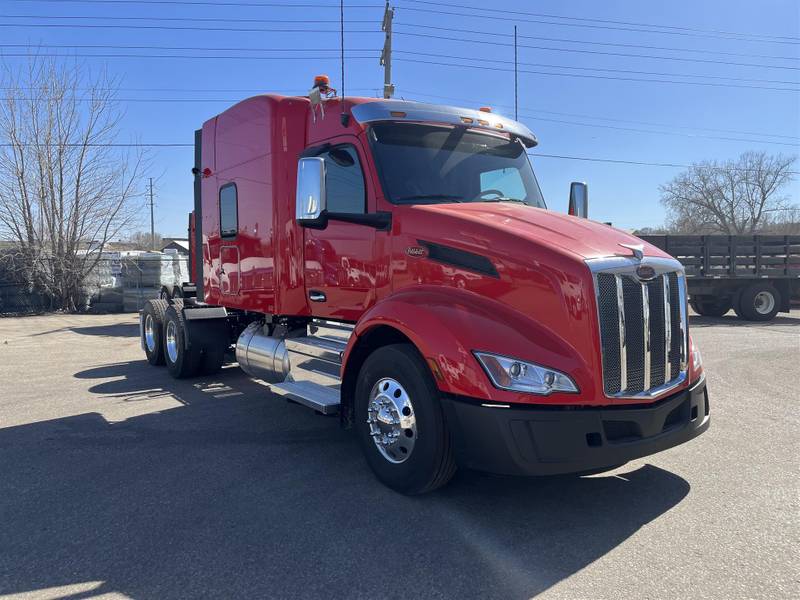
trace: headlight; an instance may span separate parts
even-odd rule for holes
[[[702,357],[699,348],[695,344],[692,339],[692,362],[693,370],[696,371],[701,367],[702,363]]]
[[[578,392],[578,388],[571,378],[561,372],[532,363],[503,356],[475,351],[475,355],[484,368],[493,384],[501,389],[545,395],[555,392]]]

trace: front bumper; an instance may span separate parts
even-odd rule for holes
[[[496,473],[518,475],[548,475],[599,470],[611,467],[679,445],[703,433],[710,425],[709,403],[705,379],[701,379],[688,388],[652,405],[632,407],[605,407],[600,409],[577,407],[496,407],[469,400],[447,397],[442,399],[446,420],[453,436],[458,462],[465,467]]]

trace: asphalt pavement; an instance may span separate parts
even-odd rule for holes
[[[704,356],[712,409],[711,430],[692,442],[599,476],[518,479],[463,472],[444,490],[421,497],[403,497],[380,485],[370,473],[350,432],[339,430],[338,421],[277,398],[232,366],[216,376],[175,382],[164,369],[148,366],[139,347],[135,315],[59,315],[0,319],[0,596],[7,598],[371,598],[701,599],[800,598],[800,311],[766,324],[743,323],[732,315],[718,319],[692,317],[691,330]]]

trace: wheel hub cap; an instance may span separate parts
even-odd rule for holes
[[[144,332],[145,336],[145,343],[147,348],[151,353],[155,350],[156,344],[154,326],[153,317],[149,314],[147,314],[145,320]]]
[[[382,456],[391,463],[399,464],[405,461],[409,458],[413,451],[417,437],[416,419],[413,406],[407,393],[400,383],[391,378],[382,378],[374,385],[370,393],[367,414],[367,421],[372,439]]]
[[[174,363],[178,360],[178,344],[177,327],[173,321],[168,321],[166,329],[166,345],[167,353],[171,362]]]
[[[768,314],[773,310],[775,303],[774,296],[770,293],[765,291],[757,294],[754,303],[756,311],[761,314]]]

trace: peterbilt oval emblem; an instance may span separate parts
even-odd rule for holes
[[[423,257],[427,256],[428,252],[426,248],[421,246],[410,246],[406,248],[406,254],[412,257]]]
[[[648,281],[654,279],[656,276],[656,271],[652,266],[648,265],[639,265],[636,271],[637,277],[641,280]]]

